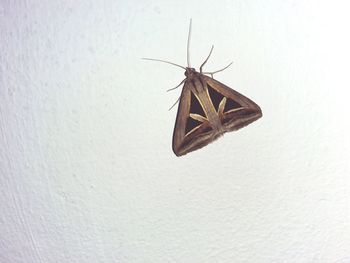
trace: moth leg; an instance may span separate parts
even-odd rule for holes
[[[232,62],[228,64],[228,65],[221,69],[216,71],[210,72],[204,72],[201,74],[210,74],[212,77],[214,73],[215,74],[222,71],[226,69],[231,65],[234,63]]]
[[[200,73],[202,73],[202,69],[203,67],[207,62],[213,50],[214,46],[213,44],[212,46],[208,56],[205,61],[204,61],[200,67]]]
[[[180,95],[179,97],[176,101],[168,110],[169,111],[178,103],[181,97]]]
[[[175,87],[167,90],[167,92],[172,91],[170,90],[174,90],[180,86],[185,82],[186,78],[183,80],[182,80],[180,84],[179,84]]]

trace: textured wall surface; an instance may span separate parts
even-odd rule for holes
[[[348,2],[319,0],[269,0],[265,1],[243,0],[212,1],[112,0],[99,1],[85,0],[66,1],[46,0],[0,1],[0,263],[103,262],[140,263],[189,262],[223,263],[242,262],[343,262],[350,262],[350,126],[349,109],[350,81],[349,74],[350,50]],[[188,22],[193,17],[191,52],[192,64],[200,65],[213,43],[215,48],[206,70],[217,70],[233,60],[234,65],[214,77],[253,99],[263,108],[264,118],[235,133],[230,133],[207,147],[178,159],[171,151],[171,141],[176,109],[166,111],[180,95],[180,89],[166,94],[166,89],[176,86],[184,77],[181,69],[164,64],[140,60],[141,57],[163,58],[185,66]]]

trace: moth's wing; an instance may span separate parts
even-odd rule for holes
[[[193,82],[189,81],[186,81],[183,88],[181,95],[174,129],[173,138],[173,143],[172,147],[174,152],[177,156],[180,156],[200,148],[206,145],[215,139],[219,135],[213,132],[213,129],[208,121],[200,101],[196,96],[192,90],[194,90]]]
[[[262,117],[262,112],[259,106],[255,102],[236,91],[230,88],[216,80],[207,76],[203,75],[203,79],[207,85],[208,91],[210,97],[214,107],[218,113],[225,131],[232,131],[237,130],[249,124]]]
[[[189,115],[191,96],[191,92],[188,86],[187,82],[185,82],[184,86],[181,93],[175,124],[173,135],[173,142],[172,147],[175,154],[178,155],[178,150],[181,146],[182,141],[184,140],[185,134],[185,130],[187,122],[188,117],[189,119]]]

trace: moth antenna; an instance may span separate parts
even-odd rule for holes
[[[190,19],[189,30],[187,42],[187,64],[189,68],[191,68],[190,61],[190,42],[191,38],[192,26],[192,18]]]
[[[169,111],[178,103],[181,97],[181,95],[176,101],[168,110]]]
[[[215,74],[222,71],[226,69],[234,63],[232,62],[228,64],[228,65],[221,69],[216,71],[210,72],[204,72],[201,74],[209,74],[213,76],[213,74]]]
[[[179,83],[181,84],[179,84],[175,87],[167,90],[167,92],[174,90],[180,86],[184,83],[186,79],[183,80]]]
[[[200,67],[200,73],[202,73],[202,69],[203,67],[207,62],[213,50],[214,46],[213,44],[212,46],[208,56],[205,61],[204,61]]]
[[[182,66],[175,63],[163,60],[150,58],[140,58],[144,60],[156,61],[165,63],[173,65],[181,68],[185,70],[186,70],[186,68]]]

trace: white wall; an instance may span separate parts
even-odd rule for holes
[[[1,0],[0,8],[0,262],[80,262],[162,263],[167,262],[350,262],[350,155],[349,84],[350,46],[348,1],[333,0],[285,1],[274,0],[196,1],[133,0],[19,1]],[[180,158],[171,153],[171,137],[177,109],[166,111],[180,94],[180,89],[166,94],[166,89],[176,86],[184,77],[182,70],[165,64],[143,61],[141,57],[163,58],[185,65],[187,29],[190,17],[193,17],[192,64],[199,65],[206,56],[212,43],[215,48],[206,70],[220,69],[233,59],[233,66],[214,77],[258,102],[265,114],[259,121],[235,133],[230,133],[207,147]]]

